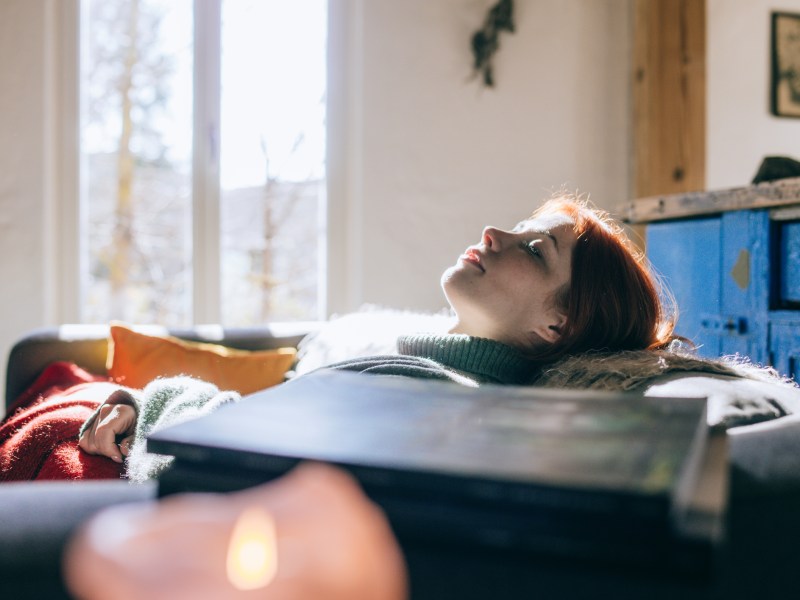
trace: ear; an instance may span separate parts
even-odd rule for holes
[[[549,344],[553,344],[561,338],[566,321],[566,315],[560,312],[553,312],[540,324],[535,327],[534,333],[544,340]]]

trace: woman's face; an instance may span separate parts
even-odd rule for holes
[[[488,226],[483,232],[481,242],[466,249],[455,265],[445,270],[441,281],[444,292],[457,317],[457,324],[451,331],[492,339],[525,349],[535,349],[556,341],[565,322],[565,316],[557,304],[557,293],[570,282],[572,256],[576,241],[572,220],[562,215],[550,215],[524,221],[509,232]]]

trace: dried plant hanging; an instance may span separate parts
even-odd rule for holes
[[[482,28],[474,33],[471,40],[472,51],[474,58],[473,70],[475,75],[481,74],[484,85],[488,87],[495,87],[492,59],[499,47],[499,35],[501,31],[507,31],[513,33],[515,29],[513,18],[513,0],[499,0],[489,11]]]

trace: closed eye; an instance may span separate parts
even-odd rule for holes
[[[524,248],[529,254],[538,259],[543,259],[544,256],[541,250],[536,243],[541,240],[536,240],[530,242],[524,243]]]

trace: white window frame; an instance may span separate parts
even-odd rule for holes
[[[80,135],[81,17],[80,0],[59,0],[48,13],[49,67],[47,77],[50,86],[48,116],[54,141],[46,160],[49,166],[47,238],[48,242],[47,299],[47,318],[51,323],[76,323],[80,321],[84,250],[85,213],[82,209]],[[349,131],[360,142],[360,109],[356,102],[361,96],[360,68],[351,69],[359,64],[363,0],[328,0],[328,44],[326,196],[325,209],[325,261],[320,263],[322,268],[319,318],[353,309],[359,286],[353,267],[360,253],[353,229],[358,230],[360,194],[353,186],[360,164],[359,143],[345,143]],[[193,272],[192,323],[221,323],[219,136],[220,128],[221,0],[194,0],[194,37],[203,42],[194,44],[194,59],[192,197]]]
[[[193,175],[192,196],[193,234],[192,241],[193,261],[192,276],[193,286],[192,317],[193,323],[217,323],[221,322],[220,219],[220,166],[219,157],[221,58],[221,0],[194,0],[194,36],[193,145]]]

